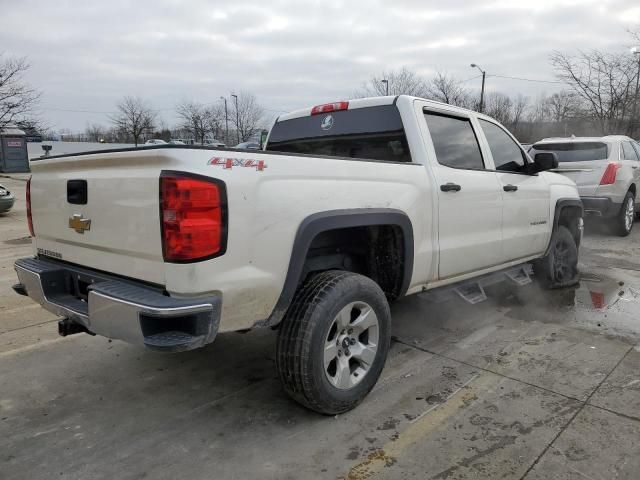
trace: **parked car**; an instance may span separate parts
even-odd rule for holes
[[[10,191],[0,184],[0,213],[5,213],[9,211],[13,207],[15,200],[14,195]]]
[[[287,393],[306,407],[325,414],[337,414],[355,407],[377,383],[389,349],[391,333],[390,301],[413,294],[449,287],[472,303],[481,300],[483,282],[496,277],[518,284],[529,282],[529,262],[534,262],[534,273],[545,287],[573,286],[578,280],[577,261],[582,229],[582,206],[574,181],[546,170],[557,168],[556,154],[540,152],[533,163],[512,135],[493,118],[458,107],[404,95],[343,101],[304,109],[280,117],[271,130],[265,151],[218,150],[164,146],[158,148],[57,156],[32,161],[32,177],[26,188],[34,256],[15,262],[19,282],[14,288],[61,317],[60,334],[89,332],[167,352],[191,350],[213,342],[219,332],[240,331],[258,327],[277,327],[276,368]],[[136,175],[123,175],[120,161],[124,153]]]
[[[176,139],[170,139],[168,143],[174,145],[185,145],[186,143],[184,141]]]
[[[255,142],[243,142],[238,144],[233,148],[239,149],[243,149],[258,150],[261,148],[259,143]]]
[[[586,215],[596,216],[608,222],[614,233],[623,236],[629,235],[632,229],[636,212],[640,211],[640,200],[637,194],[640,177],[640,144],[625,136],[549,138],[535,143],[528,153],[533,157],[539,153],[553,152],[558,156],[559,166],[556,171],[570,178],[577,184]]]
[[[163,145],[167,144],[167,142],[161,139],[150,139],[146,141],[144,145]]]
[[[221,141],[216,139],[206,139],[203,144],[204,146],[217,147],[221,147],[223,148],[227,146]]]

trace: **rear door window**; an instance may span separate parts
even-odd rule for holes
[[[439,164],[454,168],[481,170],[485,168],[478,141],[472,126],[470,119],[466,118],[450,116],[432,112],[425,112],[425,117],[437,158]]]
[[[401,162],[411,162],[411,157],[400,113],[395,105],[383,105],[373,107],[357,108],[317,115],[313,115],[280,121],[275,124],[270,133],[266,150],[291,153],[354,158]]]
[[[533,158],[537,152],[556,152],[559,162],[577,162],[603,160],[607,159],[609,154],[609,149],[607,144],[603,142],[568,142],[548,143],[544,143],[534,144],[529,153]]]
[[[623,155],[624,159],[629,160],[633,160],[637,161],[638,157],[631,143],[632,142],[625,141],[621,142]]]
[[[523,172],[525,164],[524,153],[520,147],[502,128],[491,122],[480,119],[479,121],[490,148],[494,162],[496,170],[500,171],[515,172]]]

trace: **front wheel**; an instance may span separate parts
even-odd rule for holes
[[[285,390],[292,398],[306,407],[323,414],[332,415],[345,412],[355,407],[366,396],[376,383],[384,366],[390,343],[390,311],[385,295],[377,284],[367,277],[344,271],[326,271],[311,277],[300,287],[280,326],[277,346],[276,363],[278,373]]]
[[[574,238],[570,231],[564,226],[559,226],[552,234],[548,255],[534,262],[534,271],[537,277],[544,287],[549,288],[557,288],[568,287],[577,284],[579,279],[578,274],[578,249]]]

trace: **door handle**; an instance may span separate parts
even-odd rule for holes
[[[503,190],[506,192],[514,192],[518,190],[518,187],[514,185],[509,184],[503,186]]]
[[[439,186],[441,190],[441,191],[446,192],[451,192],[449,191],[457,192],[461,190],[461,186],[450,182]]]

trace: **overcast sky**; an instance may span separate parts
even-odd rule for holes
[[[0,50],[9,55],[28,56],[32,66],[27,79],[43,93],[43,116],[54,129],[65,127],[82,132],[88,123],[108,123],[107,114],[68,112],[61,110],[88,110],[109,113],[122,95],[138,95],[148,100],[170,126],[175,120],[172,109],[182,99],[211,102],[236,90],[252,91],[272,114],[319,103],[347,98],[374,73],[404,66],[428,76],[438,69],[466,79],[478,73],[468,66],[475,61],[491,74],[553,80],[553,73],[548,64],[548,54],[554,49],[565,51],[593,48],[619,50],[629,47],[630,39],[624,29],[640,26],[640,2],[636,0],[498,0],[494,1],[360,0],[261,0],[205,1],[119,0],[102,1],[0,0]],[[558,90],[559,85],[527,82],[489,77],[486,88],[511,94],[520,92],[533,97]],[[467,86],[479,89],[479,78],[467,81]]]

